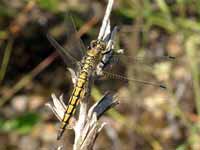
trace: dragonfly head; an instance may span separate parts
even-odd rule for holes
[[[106,45],[105,42],[104,42],[101,40],[93,40],[92,42],[91,40],[90,47],[89,48],[92,54],[96,56],[96,55],[103,54],[106,49]]]

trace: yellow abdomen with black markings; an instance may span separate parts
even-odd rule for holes
[[[57,139],[60,139],[62,135],[63,134],[66,127],[69,123],[71,117],[72,117],[76,110],[76,107],[79,103],[84,97],[86,93],[85,94],[86,90],[85,87],[88,81],[88,79],[90,75],[95,68],[97,63],[98,63],[98,57],[99,53],[94,53],[94,51],[90,50],[88,50],[87,55],[82,64],[82,65],[81,69],[77,78],[76,84],[74,88],[65,112],[60,128],[58,134]]]

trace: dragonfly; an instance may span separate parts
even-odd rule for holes
[[[74,88],[69,99],[64,115],[61,122],[60,128],[57,135],[57,140],[59,140],[62,136],[73,115],[75,114],[76,110],[76,108],[80,102],[80,101],[84,99],[88,93],[89,82],[93,76],[102,74],[102,70],[103,68],[102,63],[107,63],[108,59],[108,55],[109,55],[113,46],[113,42],[112,41],[117,29],[115,28],[114,28],[111,33],[110,28],[110,23],[108,20],[111,10],[113,4],[113,0],[109,1],[108,6],[106,12],[98,38],[96,40],[92,40],[89,45],[87,49],[83,48],[84,47],[81,41],[79,40],[73,40],[77,38],[75,35],[70,35],[72,39],[68,41],[71,43],[74,41],[78,41],[75,43],[73,43],[76,48],[86,50],[84,57],[80,60],[82,61],[77,61],[76,58],[69,53],[61,47],[55,39],[49,34],[47,34],[47,38],[51,43],[59,52],[63,58],[66,63],[69,64],[66,60],[70,58],[71,62],[71,64],[76,64],[77,67],[76,67],[78,71],[76,73],[73,69],[69,69],[73,77],[73,80]],[[71,17],[71,22],[72,24],[70,26],[75,29],[75,27],[73,19]],[[72,50],[73,45],[68,45],[68,49]]]
[[[102,23],[99,34],[97,39],[91,41],[89,46],[86,49],[80,38],[76,36],[77,31],[75,25],[73,18],[68,15],[66,21],[67,19],[67,26],[72,32],[68,32],[68,36],[69,37],[67,44],[63,47],[49,34],[47,34],[47,37],[50,42],[56,49],[60,55],[67,66],[72,76],[72,80],[74,87],[70,97],[64,114],[61,121],[61,125],[57,137],[58,141],[61,138],[66,128],[69,124],[70,120],[75,113],[78,105],[79,105],[80,101],[84,99],[89,92],[88,90],[90,85],[91,78],[95,79],[98,77],[106,76],[123,80],[132,81],[144,84],[156,86],[164,89],[167,88],[163,85],[158,83],[141,80],[127,78],[124,76],[107,71],[106,70],[112,64],[119,60],[118,57],[122,54],[121,49],[117,50],[115,48],[115,41],[116,33],[118,32],[118,28],[115,26],[111,31],[110,19],[109,19],[112,7],[114,0],[109,0],[109,2]],[[170,56],[163,57],[161,58],[168,59],[174,59]],[[132,58],[138,62],[139,58]]]

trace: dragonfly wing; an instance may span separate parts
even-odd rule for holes
[[[155,81],[156,82],[149,80],[151,81],[143,80],[144,79],[130,78],[126,77],[126,76],[113,73],[107,71],[103,71],[103,76],[106,77],[115,79],[129,82],[133,82],[145,85],[149,85],[163,89],[167,89],[167,88],[166,86]]]
[[[69,67],[74,67],[72,68],[78,69],[78,65],[76,65],[80,63],[79,62],[71,53],[70,55],[70,50],[68,50],[60,45],[50,34],[47,34],[47,37],[48,39],[52,45],[57,51],[66,65]]]
[[[82,59],[85,54],[86,50],[86,48],[83,42],[80,37],[81,36],[79,32],[77,30],[75,18],[73,15],[68,12],[67,14],[66,12],[65,19],[64,23],[66,27],[66,34],[68,38],[68,40],[67,44],[70,49],[71,49],[72,53],[76,53],[73,55],[78,55],[79,61],[81,57]]]
[[[115,53],[115,51],[111,58],[108,64],[115,65],[120,63],[126,65],[134,64],[134,66],[140,66],[145,69],[145,68],[148,69],[153,69],[153,65],[156,63],[166,61],[172,61],[176,58],[172,56],[163,56],[153,57],[155,56],[151,57],[136,57],[128,56],[122,53]]]
[[[129,82],[129,81],[146,85],[150,85],[164,89],[166,88],[166,87],[158,82],[156,77],[154,73],[155,70],[154,65],[157,62],[165,61],[174,60],[175,58],[171,56],[149,57],[145,58],[141,57],[137,57],[133,58],[134,57],[125,56],[122,54],[120,55],[113,55],[105,69],[104,68],[103,75],[105,77],[112,78]],[[134,73],[128,76],[124,74],[114,73],[115,72],[122,72],[122,68],[124,71],[124,66],[132,66]],[[123,63],[120,57],[123,56]],[[113,64],[115,63],[118,63],[118,65]]]

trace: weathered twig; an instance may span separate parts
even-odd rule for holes
[[[114,106],[118,103],[115,99],[111,94],[107,93],[108,94],[105,94],[101,100],[93,105],[85,115],[86,116],[79,114],[79,119],[74,129],[75,133],[75,139],[74,146],[74,150],[89,150],[93,148],[95,141],[99,133],[105,124],[106,123],[100,123],[98,122],[98,118],[103,115],[105,111]],[[85,106],[83,102],[81,105],[83,111]],[[80,120],[84,120],[83,122],[79,122]],[[80,113],[82,113],[81,110]],[[81,117],[83,118],[80,118]]]
[[[118,102],[115,97],[111,94],[110,93],[106,93],[102,98],[101,100],[96,103],[88,110],[87,109],[87,102],[83,101],[80,104],[80,108],[78,120],[72,125],[71,126],[73,129],[75,133],[75,138],[73,148],[75,150],[91,150],[99,133],[105,124],[106,123],[99,123],[98,120],[108,109],[118,104]],[[63,101],[63,97],[62,95],[58,98],[53,94],[52,93],[53,104],[47,104],[61,122],[64,115],[64,114],[66,106]]]

